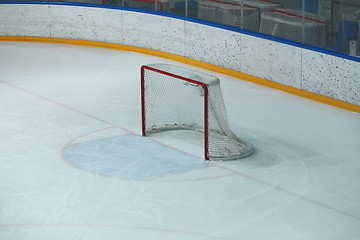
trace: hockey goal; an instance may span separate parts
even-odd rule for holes
[[[149,64],[141,67],[141,97],[142,119],[142,135],[145,136],[152,133],[169,130],[182,130],[180,129],[193,130],[202,133],[204,137],[204,158],[207,160],[231,160],[245,157],[251,154],[255,150],[251,145],[241,140],[230,130],[228,122],[219,79],[213,76],[169,64]]]

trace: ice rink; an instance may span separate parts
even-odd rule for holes
[[[356,240],[360,240],[360,115],[227,76],[164,59],[136,53],[89,47],[40,43],[0,42],[0,240],[7,240],[146,240]],[[244,159],[224,162],[207,162],[203,160],[202,140],[198,135],[180,131],[159,133],[150,137],[141,137],[140,94],[140,66],[148,63],[170,63],[218,76],[220,80],[231,128],[239,137],[251,143],[257,149],[254,154]]]

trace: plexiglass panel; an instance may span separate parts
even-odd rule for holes
[[[73,2],[78,3],[108,5],[139,9],[145,9],[150,11],[163,12],[180,15],[186,18],[195,18],[222,25],[232,27],[236,30],[245,30],[272,36],[289,41],[312,46],[323,48],[328,50],[356,56],[360,56],[360,33],[359,29],[360,13],[360,0],[56,0],[49,0],[49,2]]]

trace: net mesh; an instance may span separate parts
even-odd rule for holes
[[[151,64],[144,67],[143,89],[145,130],[146,135],[156,132],[168,130],[183,129],[194,130],[203,133],[208,136],[208,142],[207,157],[212,160],[230,160],[245,157],[251,154],[254,150],[252,146],[242,141],[230,130],[220,86],[220,81],[216,77],[176,66],[165,64]],[[193,80],[193,82],[168,75],[168,73],[173,74],[189,79]],[[207,113],[208,130],[205,134],[205,110]],[[207,109],[204,108],[206,99],[205,91],[208,91],[207,105]],[[166,72],[167,74],[160,73],[152,70],[155,69]],[[206,85],[205,89],[203,85]]]

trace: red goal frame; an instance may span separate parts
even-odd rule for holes
[[[208,141],[209,137],[208,136],[208,87],[205,83],[201,82],[188,78],[174,74],[157,69],[144,65],[142,66],[141,67],[141,109],[142,131],[142,136],[146,136],[146,119],[145,98],[145,70],[149,70],[152,71],[168,76],[182,80],[192,83],[197,84],[202,86],[204,91],[204,152],[205,160],[209,160],[208,147],[209,146]]]

